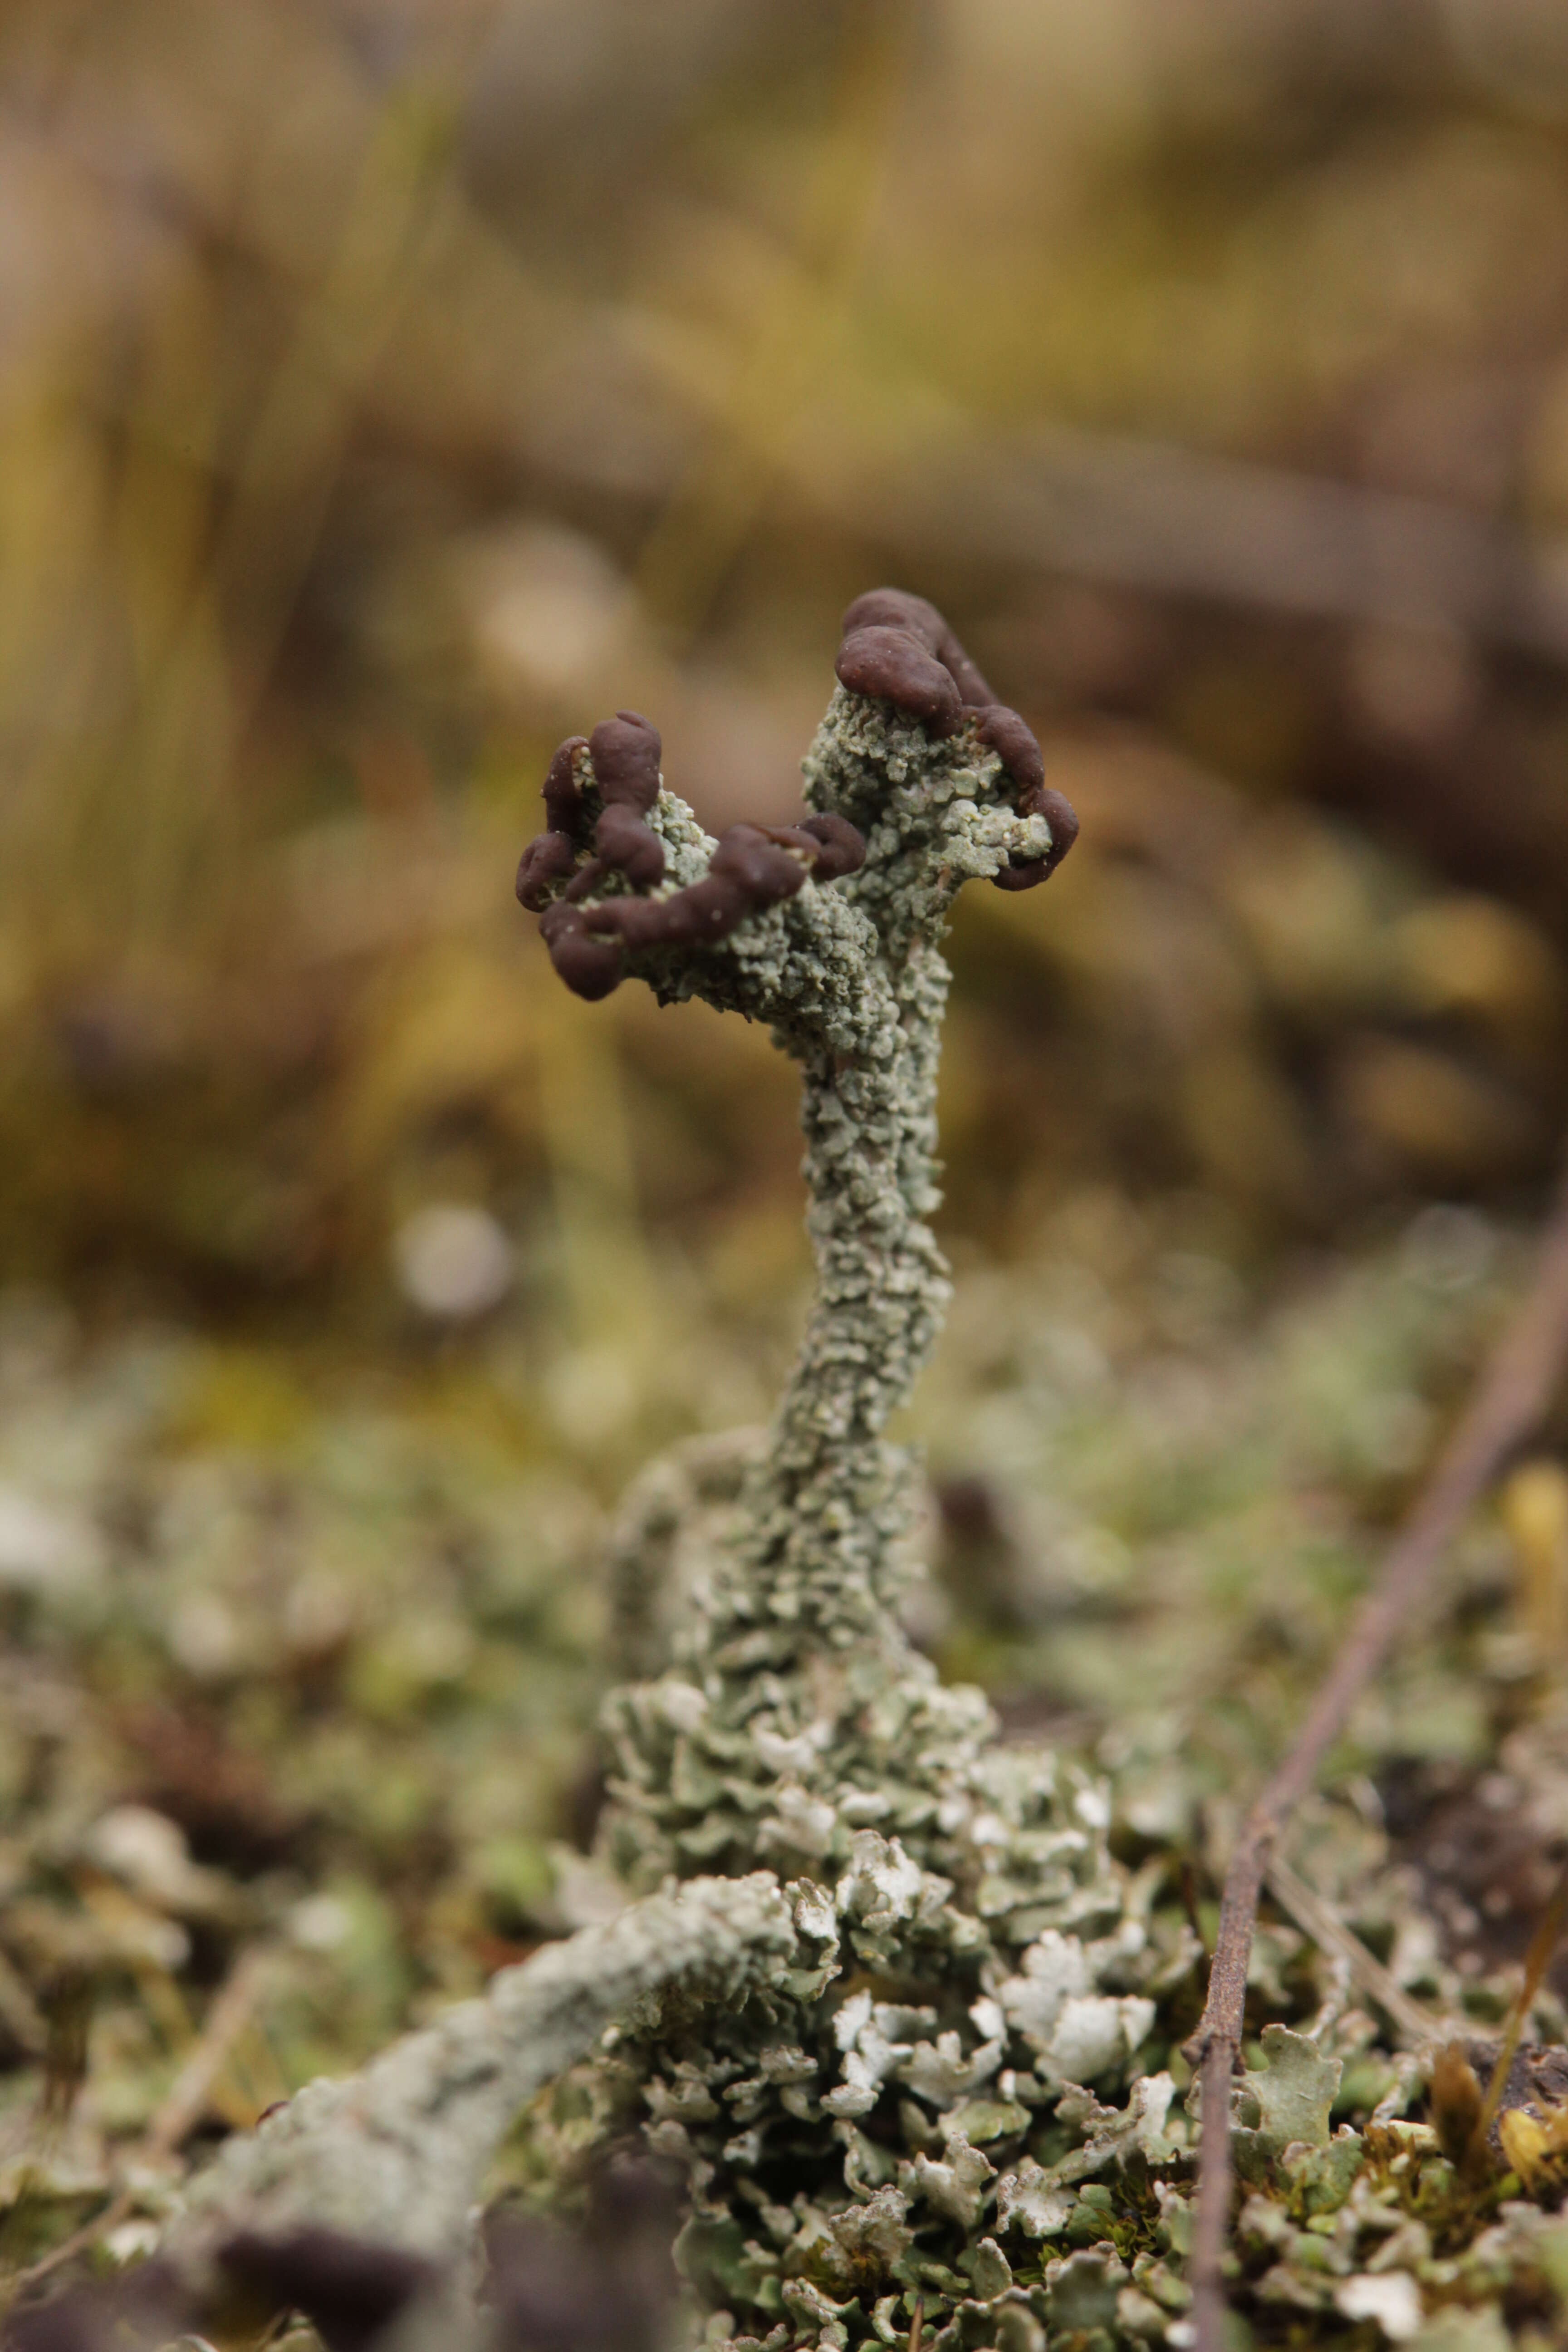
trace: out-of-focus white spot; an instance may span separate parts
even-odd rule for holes
[[[145,1963],[170,1975],[177,1974],[190,1958],[191,1939],[184,1927],[174,1921],[137,1908],[131,1916],[114,1921],[114,1940],[121,1955],[134,1965]]]
[[[497,1220],[481,1207],[434,1202],[410,1214],[395,1236],[394,1255],[399,1282],[406,1297],[426,1315],[447,1321],[472,1320],[496,1306],[511,1286],[516,1268],[512,1245]]]
[[[302,1950],[322,1953],[341,1948],[352,1931],[353,1920],[347,1906],[337,1897],[324,1893],[309,1896],[295,1904],[287,1914],[287,1932],[291,1941]]]
[[[1099,1784],[1092,1784],[1079,1790],[1074,1797],[1074,1811],[1087,1825],[1097,1830],[1108,1828],[1110,1821],[1110,1805],[1108,1789]]]
[[[1334,2290],[1334,2300],[1343,2316],[1352,2321],[1373,2319],[1390,2340],[1396,2343],[1408,2340],[1419,2332],[1423,2315],[1419,2290],[1409,2273],[1394,2271],[1384,2274],[1357,2274],[1341,2281]]]
[[[191,1891],[195,1874],[184,1832],[175,1822],[150,1807],[125,1803],[102,1815],[87,1833],[83,1846],[87,1858],[132,1888],[137,1894],[159,1906],[179,1906]]]
[[[172,1609],[167,1630],[168,1646],[176,1662],[200,1681],[217,1681],[230,1675],[240,1663],[243,1638],[242,1630],[230,1606],[217,1594],[198,1593],[186,1596]]]
[[[45,1593],[79,1589],[92,1582],[102,1565],[102,1546],[92,1528],[58,1508],[41,1504],[17,1488],[0,1485],[0,1588]]]
[[[109,2232],[103,2242],[108,2253],[117,2264],[123,2265],[150,2254],[157,2245],[163,2233],[163,2223],[151,2218],[126,2221]]]
[[[499,687],[532,695],[558,696],[593,682],[627,646],[636,610],[630,590],[601,548],[580,534],[553,526],[532,524],[488,536],[467,548],[461,564],[474,638],[482,663]]]
[[[1496,1257],[1499,1240],[1494,1227],[1481,1212],[1455,1204],[1437,1202],[1424,1208],[1413,1220],[1403,1238],[1401,1255],[1405,1270],[1413,1278],[1436,1289],[1458,1291],[1474,1286],[1489,1274]]]

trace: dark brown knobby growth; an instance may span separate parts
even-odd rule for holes
[[[858,870],[866,852],[861,834],[847,819],[828,811],[781,828],[738,824],[719,838],[704,878],[659,898],[616,896],[584,904],[617,880],[635,893],[652,891],[665,878],[664,847],[647,821],[658,795],[660,744],[658,732],[639,714],[624,710],[585,738],[570,736],[554,753],[543,789],[549,827],[527,845],[515,885],[521,904],[541,915],[541,930],[561,979],[590,1001],[608,995],[625,975],[625,951],[707,945],[729,936],[743,919],[797,894],[807,878],[827,882]],[[1046,787],[1040,747],[1024,719],[1001,703],[935,607],[918,596],[887,588],[860,596],[846,612],[836,674],[847,689],[890,703],[942,736],[971,719],[978,740],[994,751],[1016,789],[1017,814],[1046,817],[1053,842],[1047,856],[1009,864],[993,877],[1000,888],[1025,890],[1047,877],[1077,838],[1077,817],[1063,795]],[[599,806],[590,830],[591,795]]]
[[[854,827],[830,813],[805,818],[798,825],[770,828],[738,823],[721,836],[705,879],[658,898],[615,898],[586,908],[579,903],[616,874],[636,889],[650,888],[664,878],[664,848],[645,821],[658,796],[661,744],[658,731],[637,713],[622,712],[584,738],[569,737],[553,756],[543,791],[550,827],[528,845],[519,867],[516,894],[524,906],[542,913],[541,929],[559,974],[579,995],[596,1001],[617,985],[624,973],[623,949],[699,945],[728,936],[742,919],[797,893],[808,877],[826,881],[856,870],[863,858],[864,844]],[[588,837],[584,793],[596,790],[601,803],[589,861],[574,873],[577,855]],[[567,876],[566,888],[552,906],[548,893]]]
[[[950,735],[968,717],[978,716],[977,737],[995,751],[1017,789],[1017,814],[1044,815],[1050,827],[1053,846],[1046,857],[1008,866],[992,878],[997,887],[1014,891],[1030,888],[1047,878],[1071,847],[1079,830],[1078,816],[1063,795],[1044,783],[1044,763],[1038,742],[1024,719],[1001,702],[936,607],[922,598],[892,588],[871,591],[853,602],[844,615],[842,641],[835,669],[841,683],[851,690],[887,700],[920,718],[934,732]]]

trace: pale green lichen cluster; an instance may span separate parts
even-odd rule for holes
[[[1050,847],[1046,820],[1017,817],[1001,765],[968,728],[949,739],[841,690],[806,763],[808,796],[864,832],[865,866],[746,919],[724,940],[633,958],[633,969],[668,1001],[696,994],[766,1022],[802,1066],[816,1295],[797,1364],[767,1437],[645,1478],[613,1568],[628,1656],[658,1672],[616,1692],[606,1711],[614,1759],[601,1856],[638,1900],[343,2084],[314,2088],[225,2158],[182,2242],[195,2264],[220,2222],[286,2229],[318,2212],[351,2233],[459,2252],[461,2210],[512,2106],[552,2074],[561,2077],[539,2137],[558,2160],[632,2128],[684,2169],[692,2202],[679,2257],[719,2335],[829,2347],[907,2338],[917,2309],[935,2345],[994,2343],[1030,2352],[1047,2327],[1108,2326],[1157,2338],[1185,2294],[1167,2263],[1187,2210],[1170,2174],[1188,2131],[1147,2046],[1161,1994],[1191,1973],[1196,1939],[1110,1855],[1104,1790],[1049,1753],[1002,1748],[982,1694],[942,1685],[900,1624],[916,1465],[882,1434],[933,1344],[948,1288],[928,1217],[935,1203],[935,1080],[947,976],[939,937],[957,887]],[[667,846],[667,887],[698,878],[712,851],[684,805],[662,791],[651,820]],[[663,1586],[681,1549],[687,1504],[708,1513],[689,1603],[670,1630]],[[1141,2242],[1118,2252],[1104,2175],[1141,2184]]]
[[[1186,2209],[1167,2171],[1186,2140],[1169,2075],[1141,2071],[1159,1994],[1191,1972],[1195,1943],[1109,1854],[1104,1791],[1047,1752],[1003,1748],[982,1694],[942,1685],[900,1623],[917,1465],[882,1434],[930,1352],[948,1296],[944,1265],[927,1220],[937,1203],[935,1087],[948,975],[940,939],[960,885],[1049,848],[1047,822],[1014,813],[1009,779],[970,730],[935,740],[912,719],[839,689],[805,764],[808,800],[858,826],[868,854],[855,877],[804,890],[714,946],[635,958],[632,968],[668,1001],[694,994],[765,1021],[803,1069],[809,1221],[819,1280],[803,1346],[771,1433],[751,1454],[687,1466],[689,1501],[708,1505],[705,1550],[663,1672],[616,1692],[606,1711],[614,1759],[602,1854],[633,1888],[700,1870],[773,1868],[785,1882],[806,1958],[748,2003],[628,2033],[563,2095],[569,2144],[635,2125],[687,2174],[693,2203],[681,2263],[721,2328],[772,2345],[905,2340],[917,2302],[935,2341],[1038,2345],[1042,2328],[1110,2325],[1154,2339],[1185,2296],[1165,2259]],[[647,1480],[615,1563],[629,1654],[647,1664],[658,1654],[662,1587],[680,1540],[682,1471]],[[1143,2179],[1149,2225],[1130,2266],[1107,2236],[1108,2210],[1084,2192],[1131,2162]],[[696,878],[710,852],[681,803],[663,792],[654,814],[674,887]]]
[[[197,2263],[247,2206],[275,2232],[301,2226],[330,2227],[447,2261],[462,2243],[490,2156],[521,2106],[588,2052],[608,2026],[629,2011],[655,2016],[672,1987],[684,2005],[743,2006],[756,1987],[773,1985],[796,1948],[792,1912],[769,1873],[737,1880],[699,1880],[659,1895],[495,1976],[481,1998],[450,2008],[430,2027],[398,2040],[357,2075],[316,2081],[268,2116],[253,2135],[237,2135],[196,2184],[174,2248]]]
[[[1107,1857],[1090,1789],[1030,1786],[1041,1759],[994,1750],[969,1775],[973,1868],[1008,1857],[1016,1879],[972,1877],[966,1889],[918,1865],[899,1840],[860,1830],[837,1881],[807,1876],[786,1886],[801,1945],[798,1959],[742,2007],[679,2011],[616,2037],[614,2049],[563,2085],[558,2111],[566,2140],[632,2127],[685,2175],[693,2205],[677,2258],[722,2334],[773,2346],[906,2341],[917,2303],[936,2341],[1038,2347],[1044,2327],[1077,2326],[1092,2301],[1097,2323],[1156,2339],[1185,2305],[1185,2288],[1166,2257],[1184,2236],[1188,2205],[1173,2174],[1190,2131],[1168,2073],[1142,2074],[1139,2053],[1155,2021],[1157,1998],[1190,1964],[1190,1954],[1148,1916],[1149,1883],[1128,1882]],[[1130,2179],[1145,2210],[1141,2243],[1123,2260],[1111,2231]]]

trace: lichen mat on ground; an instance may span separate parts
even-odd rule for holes
[[[1000,706],[930,605],[884,591],[849,608],[833,702],[804,766],[811,814],[792,828],[735,827],[715,845],[662,782],[653,729],[626,713],[558,752],[545,792],[550,829],[525,852],[518,881],[568,985],[598,998],[626,976],[762,1020],[801,1065],[816,1294],[797,1362],[768,1438],[738,1473],[733,1510],[666,1655],[657,1646],[679,1474],[643,1487],[615,1567],[628,1642],[647,1671],[609,1699],[610,1791],[599,1853],[632,1898],[617,1918],[547,1949],[344,2083],[317,2083],[218,2157],[167,2238],[148,2289],[209,2298],[237,2280],[310,2309],[303,2276],[331,2233],[400,2250],[401,2343],[488,2341],[465,2284],[473,2210],[497,2146],[531,2099],[541,2141],[567,2165],[637,2137],[682,2173],[689,2206],[677,2257],[713,2336],[768,2346],[908,2341],[1037,2352],[1048,2329],[1160,2342],[1183,2311],[1189,2122],[1150,2059],[1162,1998],[1194,1980],[1198,1940],[1178,1911],[1153,1907],[1159,1866],[1131,1874],[1108,1851],[1109,1801],[1093,1778],[1047,1751],[1001,1746],[982,1694],[942,1685],[900,1623],[918,1466],[882,1435],[934,1342],[947,1292],[934,1236],[935,1078],[948,976],[939,944],[952,897],[969,878],[1024,888],[1047,876],[1077,831],[1022,720]],[[1112,2170],[1137,2210],[1136,2248],[1077,2226]],[[1287,2034],[1277,2054],[1279,2097],[1305,2064],[1315,2114],[1328,2064]]]

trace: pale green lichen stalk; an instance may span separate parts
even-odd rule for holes
[[[616,1865],[640,1885],[672,1868],[748,1867],[748,1856],[796,1866],[844,1860],[854,1830],[888,1822],[917,1834],[931,1822],[930,1793],[951,1750],[977,1736],[985,1716],[977,1694],[946,1692],[902,1637],[898,1613],[912,1465],[881,1436],[931,1349],[948,1294],[943,1260],[927,1220],[937,1204],[935,1090],[948,973],[939,942],[957,888],[1051,845],[1044,818],[1016,816],[1002,764],[969,730],[934,739],[916,721],[839,688],[805,765],[807,801],[848,818],[866,835],[866,864],[847,880],[807,887],[713,948],[634,961],[664,997],[697,994],[764,1020],[804,1070],[803,1120],[817,1288],[802,1348],[734,1532],[681,1647],[680,1672],[620,1696],[611,1711],[620,1769],[609,1843]],[[710,852],[682,804],[663,792],[652,816],[677,885],[706,867]]]

